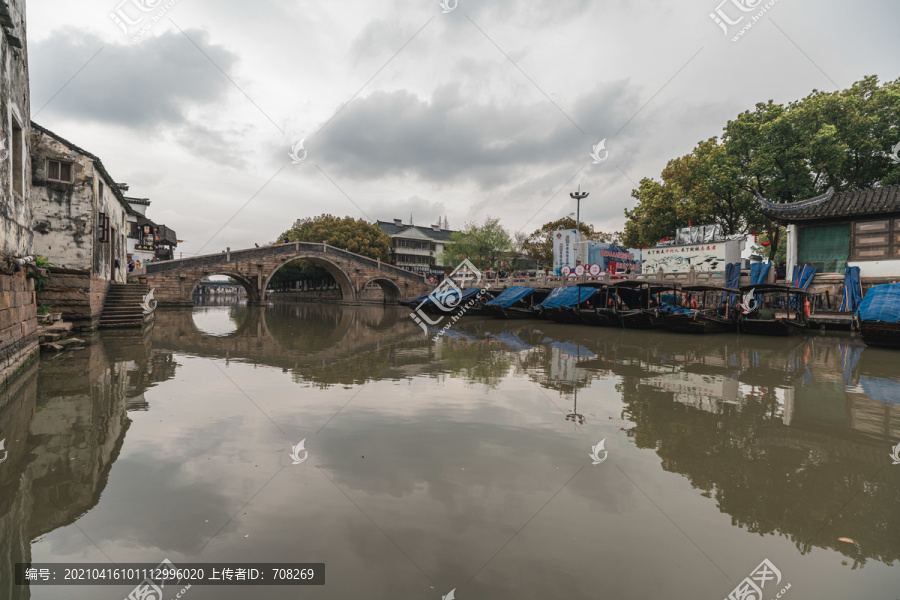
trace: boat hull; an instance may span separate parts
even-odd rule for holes
[[[581,323],[582,321],[577,311],[572,308],[554,308],[550,309],[546,309],[542,311],[544,317],[555,322],[569,324]]]
[[[664,329],[665,325],[661,314],[653,310],[641,310],[627,313],[619,313],[619,320],[623,327],[627,329]]]
[[[756,335],[781,336],[788,336],[798,333],[807,327],[799,322],[783,319],[742,319],[740,323],[740,329],[741,333]]]
[[[620,324],[614,314],[614,313],[598,309],[580,309],[575,312],[583,323],[596,326],[619,326]]]
[[[670,314],[663,317],[663,321],[666,328],[670,331],[682,333],[696,333],[701,334],[714,333],[733,332],[737,331],[737,323],[726,319],[701,314],[696,316],[691,314]]]
[[[887,348],[900,349],[900,323],[894,323],[879,321],[864,320],[860,322],[860,335],[867,346],[871,346]]]

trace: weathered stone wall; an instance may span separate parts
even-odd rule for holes
[[[34,215],[35,253],[47,257],[52,264],[63,268],[90,271],[94,276],[124,284],[127,277],[126,209],[111,190],[115,184],[102,174],[95,164],[94,158],[83,153],[45,132],[36,129],[32,139],[32,162],[33,166],[32,199]],[[47,180],[47,172],[49,159],[73,163],[73,182],[67,183]],[[109,217],[109,241],[101,242],[98,221],[100,212]],[[118,259],[119,267],[114,269],[114,259]]]
[[[13,24],[0,26],[0,160],[0,236],[0,251],[20,257],[31,253],[32,245],[31,214],[28,202],[31,174],[28,150],[30,133],[30,101],[27,50],[25,34],[25,0],[2,0]],[[10,44],[9,35],[21,42],[22,48],[17,48]],[[13,182],[18,182],[22,188],[17,190]]]
[[[51,312],[61,312],[64,320],[72,322],[76,330],[86,330],[96,328],[99,322],[108,288],[110,284],[108,280],[91,275],[86,271],[79,271],[57,268],[49,268],[44,289],[36,294],[38,305],[46,304],[51,306]]]
[[[0,0],[0,8],[5,16],[0,21],[0,387],[36,353],[37,346],[33,280],[27,279],[22,271],[16,272],[13,259],[30,255],[33,251],[32,214],[29,203],[31,172],[29,156],[30,138],[30,100],[24,0]]]
[[[38,348],[36,311],[33,280],[27,279],[22,271],[14,276],[0,275],[0,386],[36,354]]]

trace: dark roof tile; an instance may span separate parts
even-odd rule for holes
[[[855,190],[826,194],[813,199],[790,203],[776,204],[759,199],[761,210],[767,216],[775,220],[787,223],[801,221],[819,220],[837,218],[900,213],[900,184],[883,187]]]

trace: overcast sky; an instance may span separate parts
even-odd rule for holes
[[[270,242],[296,219],[326,212],[371,220],[400,218],[427,226],[446,214],[452,229],[496,215],[510,231],[530,230],[575,210],[568,193],[581,185],[591,196],[582,202],[582,218],[603,230],[621,230],[633,187],[643,177],[657,177],[668,159],[689,152],[699,141],[719,134],[726,121],[760,101],[789,102],[813,91],[847,87],[869,73],[885,80],[900,78],[900,4],[895,0],[852,2],[777,0],[735,44],[730,38],[767,4],[758,0],[727,0],[719,9],[730,21],[745,17],[725,34],[710,16],[722,0],[590,1],[445,0],[449,13],[435,0],[299,0],[30,0],[27,8],[33,120],[99,156],[115,179],[131,184],[130,195],[152,199],[148,216],[177,230],[185,256]],[[608,157],[597,165],[590,156],[593,146],[604,139]],[[291,147],[303,138],[306,155],[301,163],[292,165]]]

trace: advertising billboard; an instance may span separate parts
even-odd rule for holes
[[[715,243],[660,247],[644,249],[642,253],[643,273],[655,273],[661,270],[664,273],[689,273],[693,265],[695,272],[714,273],[720,273],[724,274],[727,263],[739,262],[741,255],[741,241],[736,240]]]
[[[641,273],[641,264],[640,255],[635,255],[633,251],[629,250],[617,245],[607,243],[595,242],[590,242],[587,244],[588,252],[588,263],[591,265],[599,265],[599,272],[622,272],[629,271],[633,273]]]

